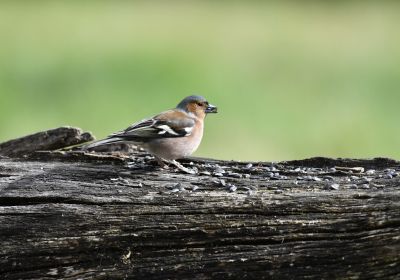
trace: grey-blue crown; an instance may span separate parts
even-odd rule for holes
[[[178,104],[176,108],[183,110],[186,110],[187,108],[187,104],[194,102],[207,102],[207,100],[202,96],[196,95],[192,95],[185,98]]]

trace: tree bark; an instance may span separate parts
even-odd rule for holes
[[[138,151],[133,155],[89,153],[77,151],[49,151],[35,152],[31,151],[24,156],[19,153],[18,158],[0,157],[0,279],[7,279],[122,279],[126,278],[143,279],[374,279],[400,279],[400,162],[382,158],[366,160],[316,158],[281,163],[224,161],[193,158],[181,161],[185,166],[199,170],[196,175],[184,174],[171,166],[168,170],[160,169],[149,155]]]

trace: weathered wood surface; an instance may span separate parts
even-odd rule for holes
[[[74,145],[83,143],[94,140],[93,135],[89,132],[83,132],[81,129],[67,126],[48,130],[29,135],[16,139],[11,140],[0,144],[0,155],[13,156],[13,157],[17,156],[26,155],[32,153],[36,151],[45,150],[54,150]]]
[[[177,169],[160,170],[150,157],[138,152],[133,159],[119,156],[106,156],[76,152],[40,152],[23,159],[0,158],[0,279],[121,279],[125,278],[144,279],[391,279],[400,279],[400,162],[386,159],[364,160],[338,160],[321,158],[281,163],[248,163],[195,159],[189,159],[200,172],[196,175],[181,174]],[[182,161],[188,166],[190,161]]]

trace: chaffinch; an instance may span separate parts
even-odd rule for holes
[[[91,148],[112,143],[125,142],[136,144],[155,156],[156,159],[161,166],[165,166],[164,161],[170,162],[183,171],[189,173],[193,173],[193,171],[180,165],[176,160],[191,155],[198,147],[202,139],[204,126],[204,119],[208,113],[217,113],[217,107],[209,104],[205,98],[201,96],[192,95],[185,98],[173,109],[161,113],[151,118],[143,120],[133,124],[124,130],[112,134],[105,139],[89,144],[87,148]]]

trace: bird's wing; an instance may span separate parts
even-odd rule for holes
[[[129,141],[144,141],[154,139],[176,137],[182,137],[189,136],[191,133],[195,124],[195,120],[186,113],[182,111],[175,110],[171,110],[162,113],[154,117],[149,119],[145,119],[139,122],[133,124],[126,129],[122,131],[113,134],[108,137],[113,138],[120,138]]]

